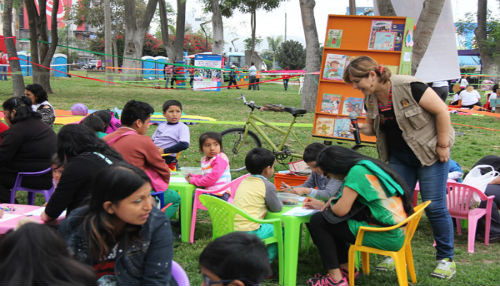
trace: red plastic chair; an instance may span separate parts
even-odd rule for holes
[[[448,195],[447,193],[447,206],[451,217],[456,219],[457,231],[460,236],[461,234],[461,228],[460,219],[468,219],[468,253],[474,253],[475,236],[478,220],[485,215],[486,220],[485,225],[485,244],[489,246],[489,237],[491,221],[492,201],[493,203],[494,196],[487,196],[479,190],[473,187],[464,184],[456,183],[448,183],[447,184]],[[482,201],[487,201],[486,208],[476,208],[470,209],[470,204],[473,194],[477,194]]]
[[[23,178],[29,176],[38,176],[46,174],[52,171],[50,167],[46,169],[41,171],[35,172],[18,172],[15,183],[11,190],[11,194],[10,203],[13,204],[15,203],[16,193],[18,191],[24,191],[28,192],[28,204],[33,206],[36,193],[40,193],[44,195],[46,201],[48,202],[54,191],[54,184],[48,189],[33,189],[21,186]]]
[[[197,212],[198,209],[206,210],[205,206],[199,201],[199,196],[202,194],[211,194],[220,192],[230,189],[231,194],[228,200],[229,204],[233,202],[234,196],[239,185],[243,179],[249,176],[249,174],[244,174],[246,175],[241,176],[227,184],[216,190],[208,190],[197,188],[195,192],[193,206],[192,217],[190,237],[190,243],[194,243],[194,235],[196,222]]]

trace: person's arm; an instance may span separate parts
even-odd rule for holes
[[[177,153],[187,149],[189,147],[189,143],[187,142],[181,142],[183,141],[179,142],[174,145],[163,149],[163,153],[165,154],[170,153]]]
[[[281,184],[281,190],[286,192],[293,193],[299,195],[310,194],[316,185],[314,179],[315,173],[311,173],[303,184],[295,186],[289,186],[288,184],[284,183]]]
[[[282,204],[277,195],[277,191],[275,186],[271,183],[268,181],[264,181],[265,186],[266,190],[265,195],[265,201],[267,209],[272,212],[277,212],[281,211],[282,207]]]
[[[167,184],[170,178],[170,170],[164,159],[163,159],[158,151],[158,147],[156,147],[150,137],[143,136],[148,140],[144,140],[144,145],[143,143],[144,148],[142,149],[145,153],[144,152],[144,157],[146,161],[146,166],[150,167],[150,168],[158,173]]]
[[[435,116],[436,121],[437,137],[436,154],[437,152],[440,162],[445,162],[449,160],[450,154],[450,140],[449,135],[451,127],[451,123],[448,108],[445,104],[440,98],[431,88],[427,88],[420,99],[419,104],[423,109]]]
[[[321,179],[327,180],[327,182],[323,189],[312,189],[311,193],[308,195],[310,196],[318,199],[327,200],[332,197],[336,197],[339,191],[342,184],[342,181],[334,179],[329,179],[325,177]]]
[[[347,215],[351,209],[353,204],[356,199],[358,195],[358,193],[349,187],[345,186],[344,187],[342,191],[342,195],[339,199],[335,204],[330,206],[332,212],[339,217],[341,217]]]
[[[223,174],[229,163],[220,156],[217,156],[211,163],[212,167],[212,171],[208,174],[204,175],[191,175],[189,182],[194,185],[202,187],[209,187],[214,185],[217,181]]]

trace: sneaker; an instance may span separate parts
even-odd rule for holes
[[[348,270],[343,270],[345,269],[340,268],[341,272],[346,279],[349,279],[349,274]],[[357,267],[355,267],[355,269],[354,278],[357,279],[359,275],[359,271]]]
[[[431,276],[443,279],[451,279],[454,275],[456,272],[456,265],[455,261],[450,261],[450,258],[446,258],[438,261],[438,264],[434,271],[431,274]]]
[[[383,261],[376,265],[376,270],[383,271],[393,271],[395,270],[395,266],[393,258],[390,257],[386,257]]]
[[[318,278],[312,278],[307,281],[307,285],[310,286],[347,286],[349,285],[347,280],[345,276],[339,281],[334,281],[332,277],[330,275],[326,275]]]

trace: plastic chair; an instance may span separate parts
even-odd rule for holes
[[[44,175],[52,171],[51,167],[46,169],[41,171],[35,172],[18,172],[15,183],[11,190],[11,194],[10,201],[11,204],[15,203],[16,193],[18,191],[24,191],[28,192],[28,204],[33,206],[36,193],[40,193],[44,195],[46,201],[48,202],[54,191],[54,187],[53,185],[48,189],[34,189],[21,186],[22,184],[23,178],[33,176],[39,176]]]
[[[263,224],[273,224],[274,230],[274,236],[263,240],[266,245],[273,243],[277,243],[278,247],[279,277],[279,284],[283,286],[284,271],[283,264],[284,266],[283,247],[283,238],[281,222],[280,218],[262,220],[254,218],[239,208],[221,199],[208,195],[201,195],[199,198],[200,202],[207,208],[212,222],[212,239],[216,238],[235,231],[234,226],[234,219],[237,214],[252,222]]]
[[[489,246],[489,238],[491,222],[492,203],[495,196],[487,196],[479,190],[473,187],[464,184],[456,183],[447,183],[448,194],[447,195],[447,204],[448,210],[452,218],[455,218],[457,223],[457,231],[460,236],[461,234],[461,228],[460,219],[468,219],[468,253],[474,253],[475,236],[478,221],[481,217],[486,216],[485,227],[485,244]],[[477,194],[482,201],[487,201],[486,208],[476,208],[470,209],[470,204],[473,194]]]
[[[398,224],[390,227],[384,227],[380,228],[376,227],[360,227],[357,234],[355,244],[349,248],[348,267],[349,265],[349,285],[354,286],[355,284],[354,274],[355,260],[355,255],[357,251],[361,252],[362,262],[362,269],[365,274],[369,276],[369,254],[372,253],[391,257],[394,259],[399,285],[406,286],[408,285],[407,268],[413,283],[417,283],[411,246],[411,241],[413,237],[424,210],[432,201],[427,201],[414,208],[414,213],[406,219]],[[393,230],[405,226],[406,224],[406,236],[402,247],[397,251],[390,251],[382,250],[367,246],[362,245],[363,239],[365,232],[381,232]]]
[[[198,197],[202,194],[211,194],[220,192],[230,189],[231,194],[228,200],[231,204],[233,202],[234,196],[239,185],[243,179],[249,176],[249,174],[244,174],[246,175],[241,176],[227,184],[216,190],[208,190],[197,188],[195,192],[193,206],[191,226],[190,237],[190,243],[194,243],[194,235],[196,223],[197,213],[197,209],[207,210],[200,202]]]
[[[174,279],[177,283],[178,286],[190,286],[189,278],[184,270],[177,262],[172,260],[172,268],[171,272]]]

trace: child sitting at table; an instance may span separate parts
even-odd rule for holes
[[[203,277],[203,285],[220,285],[241,286],[260,285],[271,273],[268,256],[265,246],[261,240],[254,235],[242,232],[234,232],[217,238],[208,244],[202,252],[199,258],[200,270]]]
[[[272,177],[274,173],[274,165],[275,161],[274,154],[269,150],[262,148],[254,148],[246,155],[245,162],[246,169],[250,172],[251,175],[242,180],[236,192],[234,199],[233,204],[247,213],[254,218],[263,219],[268,211],[275,212],[279,212],[282,208],[282,204],[277,195],[277,190],[273,183],[267,180]],[[262,239],[272,237],[274,232],[272,224],[261,224],[249,221],[237,215],[234,220],[234,227],[236,231],[244,231],[255,234]],[[276,244],[272,244],[268,249],[271,262],[277,253],[277,249]]]
[[[317,156],[326,146],[320,143],[312,143],[305,148],[303,155],[303,160],[311,168],[311,174],[304,183],[304,184],[292,187],[285,183],[281,183],[281,190],[299,195],[307,195],[310,197],[320,200],[326,200],[337,195],[339,191],[342,181],[333,178],[331,179],[323,175],[322,171],[319,167],[318,169],[316,160]],[[323,205],[322,201],[320,205]]]
[[[204,155],[201,159],[201,165],[202,175],[187,174],[186,179],[189,183],[200,187],[204,187],[208,190],[216,190],[228,183],[232,182],[231,181],[230,167],[228,157],[222,151],[222,138],[220,133],[214,132],[206,132],[201,135],[199,139],[199,145],[200,151],[204,153]],[[231,194],[226,191],[212,194],[227,201]]]
[[[177,153],[187,149],[190,143],[190,134],[188,126],[180,121],[182,114],[182,104],[176,100],[168,100],[163,105],[163,114],[167,121],[159,125],[152,136],[153,141],[159,148],[160,154],[169,154],[163,157],[171,170],[175,170],[177,166],[177,159],[176,157]]]

